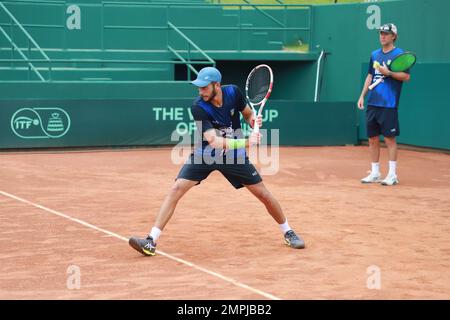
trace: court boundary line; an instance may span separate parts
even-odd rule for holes
[[[239,287],[247,290],[271,300],[280,300],[282,299],[264,291],[257,289],[231,278],[214,271],[205,268],[183,259],[178,258],[162,251],[158,250],[158,254],[177,262],[212,276]],[[120,240],[128,242],[128,238],[122,236],[118,234],[92,224],[78,218],[73,217],[58,211],[48,208],[44,206],[25,199],[14,195],[4,191],[0,190],[0,194],[4,196],[18,201],[32,206],[57,216],[68,220],[116,238]]]

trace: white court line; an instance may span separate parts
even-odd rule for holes
[[[197,265],[188,261],[175,257],[171,255],[158,250],[158,254],[170,259],[188,266],[205,273],[223,280],[232,284],[236,286],[250,291],[256,294],[258,294],[268,299],[275,300],[282,300],[275,296],[255,288],[249,286],[231,278],[210,270]],[[119,235],[115,233],[91,224],[82,220],[78,219],[57,211],[32,202],[27,200],[11,194],[0,190],[0,194],[5,196],[30,205],[53,214],[60,217],[64,218],[82,225],[89,228],[103,233],[114,237],[121,240],[128,242],[128,238]]]
[[[296,177],[298,176],[293,172],[289,170],[285,169],[280,169],[279,171],[286,174]]]

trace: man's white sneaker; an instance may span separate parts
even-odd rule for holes
[[[397,176],[392,174],[393,175],[389,175],[380,183],[385,186],[390,186],[395,185],[399,183]]]
[[[381,177],[379,173],[378,174],[374,174],[370,173],[368,176],[362,179],[361,178],[361,183],[377,183],[381,181]]]

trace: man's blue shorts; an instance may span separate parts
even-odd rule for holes
[[[366,112],[367,136],[372,137],[382,135],[386,137],[394,137],[400,135],[400,130],[398,116],[398,108],[388,108],[382,107],[368,106]]]
[[[199,158],[193,154],[191,155],[181,169],[176,179],[185,179],[193,181],[198,181],[198,185],[203,180],[207,178],[210,173],[217,170],[222,173],[227,180],[237,189],[242,187],[245,185],[251,185],[256,184],[262,181],[262,179],[255,167],[250,162],[247,156],[240,162],[226,163],[226,159],[221,163],[214,163],[210,164],[205,162],[201,157]]]

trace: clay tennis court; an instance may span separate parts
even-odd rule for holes
[[[284,246],[279,228],[259,202],[246,189],[236,190],[216,171],[202,184],[194,188],[183,198],[158,243],[159,254],[154,257],[143,257],[129,247],[126,241],[131,235],[146,235],[161,203],[180,167],[170,162],[170,148],[71,152],[21,152],[0,154],[0,299],[312,299],[448,299],[450,295],[450,158],[449,154],[401,150],[399,161],[399,186],[361,185],[359,180],[368,170],[368,147],[324,147],[280,148],[280,172],[276,175],[263,177],[267,186],[280,202],[295,230],[303,236],[308,247],[304,250],[294,250]],[[73,265],[81,270],[81,289],[70,290],[67,286],[68,268]],[[367,289],[367,268],[377,266],[381,273],[381,289]],[[386,173],[386,150],[382,150],[382,174]]]

